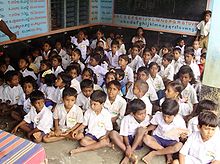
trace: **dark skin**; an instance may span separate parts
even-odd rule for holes
[[[15,35],[13,32],[12,33],[6,24],[2,19],[0,22],[0,31],[1,31],[8,36],[11,41],[13,41],[17,39],[16,33]]]

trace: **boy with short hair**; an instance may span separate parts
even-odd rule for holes
[[[199,131],[195,132],[191,135],[189,137],[185,143],[180,151],[179,158],[179,162],[180,164],[197,163],[213,163],[211,164],[217,163],[215,164],[220,163],[220,148],[219,135],[216,135],[217,130],[219,130],[218,123],[218,118],[214,113],[209,111],[206,111],[199,114],[198,119],[199,124],[198,125]]]
[[[146,107],[146,112],[148,115],[152,115],[152,105],[147,94],[146,94],[148,90],[149,87],[146,81],[138,80],[134,83],[133,91],[134,95],[134,96],[140,99],[145,103]]]
[[[118,62],[118,57],[122,54],[118,51],[119,49],[119,42],[115,40],[113,40],[111,44],[111,52],[110,50],[107,54],[107,56],[109,60],[109,67],[111,68],[115,68],[119,67]]]
[[[131,55],[130,53],[131,58],[131,62],[127,65],[130,66],[132,68],[133,72],[137,72],[138,68],[145,65],[144,64],[144,63],[142,59],[139,55],[139,54],[141,50],[140,46],[136,44],[134,44],[131,49]]]
[[[111,120],[111,116],[107,109],[104,108],[104,103],[106,100],[107,95],[102,91],[98,90],[93,92],[90,98],[91,98],[91,109],[89,109],[85,112],[84,116],[84,120],[82,124],[76,129],[72,135],[74,137],[77,135],[81,135],[80,145],[83,146],[70,151],[70,154],[73,155],[77,153],[83,152],[91,150],[95,150],[109,145],[109,139],[108,137],[109,133],[113,128]],[[83,130],[87,127],[86,132],[87,133],[83,134]]]
[[[211,18],[212,12],[210,10],[206,10],[204,13],[204,18],[197,26],[198,31],[197,32],[196,37],[197,35],[196,40],[198,40],[201,48],[206,48],[207,50],[208,44],[208,38],[210,30]]]
[[[77,96],[77,92],[74,88],[68,87],[63,90],[63,96],[62,94],[63,102],[64,103],[56,105],[55,109],[54,110],[54,131],[50,132],[48,135],[44,136],[43,141],[46,142],[53,142],[61,140],[67,138],[78,140],[78,136],[73,136],[76,138],[72,138],[72,133],[76,128],[80,126],[80,125],[83,121],[83,113],[81,109],[81,108],[76,105],[75,104]]]
[[[179,129],[186,129],[186,125],[184,120],[179,114],[178,116],[179,106],[177,100],[167,99],[163,102],[162,107],[162,112],[157,112],[153,117],[150,122],[151,124],[147,127],[147,131],[152,131],[153,129],[153,135],[151,136],[147,134],[144,138],[144,140],[143,140],[146,145],[154,150],[149,152],[142,160],[146,163],[149,163],[154,156],[163,155],[167,155],[167,163],[173,162],[172,161],[172,154],[178,152],[181,148],[183,143],[179,142],[179,137],[185,137],[183,132],[181,131],[176,135],[169,135],[170,131],[176,131]]]
[[[90,97],[94,90],[94,84],[92,80],[86,79],[82,81],[81,81],[80,85],[81,91],[78,95],[76,101],[76,105],[80,107],[81,107],[81,108],[84,112],[90,108]]]
[[[129,163],[130,159],[133,163],[137,163],[137,158],[134,154],[135,150],[142,147],[142,140],[144,136],[145,132],[145,127],[149,125],[149,121],[150,119],[148,115],[146,115],[146,106],[144,102],[139,99],[135,99],[128,103],[128,108],[132,109],[131,110],[131,113],[125,116],[122,120],[120,128],[120,134],[116,131],[114,131],[110,132],[110,137],[113,143],[117,145],[124,153],[125,155],[123,161],[120,163]]]
[[[173,81],[174,75],[174,68],[172,64],[171,63],[173,59],[173,56],[170,54],[168,53],[163,55],[161,68],[159,74],[162,78],[164,82],[168,80],[169,80]]]
[[[110,112],[112,119],[111,118],[114,128],[115,129],[119,129],[121,121],[121,120],[124,116],[126,111],[126,106],[127,104],[124,98],[123,98],[119,95],[121,87],[121,84],[116,80],[112,80],[114,81],[110,81],[107,85],[107,98],[104,104],[104,108],[108,109],[109,113]]]
[[[50,110],[44,105],[45,101],[44,95],[41,91],[37,90],[35,91],[33,91],[30,96],[30,100],[32,105],[30,110],[27,115],[25,115],[23,120],[12,130],[12,133],[16,133],[18,129],[19,128],[28,133],[28,138],[37,143],[41,142],[43,138],[44,135],[49,133],[51,128],[53,127],[53,119],[51,110]]]
[[[179,70],[183,64],[184,63],[184,59],[182,58],[181,57],[181,49],[176,47],[176,48],[173,49],[173,59],[171,63],[173,65],[174,69],[174,75],[178,75],[177,74]]]

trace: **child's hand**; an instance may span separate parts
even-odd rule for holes
[[[180,136],[181,139],[186,139],[188,137],[188,133],[181,133]]]
[[[129,158],[130,158],[132,153],[131,146],[129,145],[127,146],[126,147],[125,155]]]
[[[15,134],[17,132],[18,128],[17,126],[10,132],[13,134]]]
[[[31,140],[31,137],[33,133],[32,131],[30,132],[29,132],[27,136],[29,140],[30,138]]]

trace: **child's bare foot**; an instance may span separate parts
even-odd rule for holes
[[[150,164],[151,159],[155,156],[154,153],[154,151],[151,151],[151,152],[147,154],[147,155],[142,158],[143,162],[147,163],[145,164]]]
[[[48,137],[51,137],[55,135],[55,134],[52,130],[50,133],[49,131]]]
[[[172,154],[167,154],[166,157],[167,159],[166,164],[172,164],[173,162]]]
[[[130,158],[130,162],[133,164],[138,164],[138,159],[137,155],[133,154],[132,154]]]
[[[129,164],[129,159],[126,155],[123,160],[122,160],[120,164]]]
[[[80,151],[81,153],[80,148],[75,148],[77,149],[72,149],[70,152],[70,156],[74,156],[72,155],[79,153]]]
[[[112,144],[111,141],[108,145],[108,147],[113,148],[111,149],[115,150],[115,146],[113,142]]]
[[[37,132],[33,134],[33,136],[36,140],[37,139],[41,137],[41,132]]]

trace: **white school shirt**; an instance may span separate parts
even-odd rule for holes
[[[160,61],[160,56],[157,54],[155,54],[155,56],[151,58],[149,62],[156,62],[156,64],[159,59]]]
[[[97,77],[97,84],[100,86],[103,84],[105,75],[108,71],[99,65],[97,65],[94,67],[90,65],[88,65],[88,68],[91,68],[96,75]]]
[[[79,60],[77,63],[80,65],[81,71],[83,71],[85,67],[85,65]]]
[[[164,90],[165,88],[163,81],[160,75],[156,74],[156,77],[154,78],[153,79],[150,75],[149,78],[151,81],[157,93],[159,90]]]
[[[119,51],[116,51],[114,55],[112,55],[112,51],[109,51],[106,56],[108,57],[109,61],[109,66],[110,68],[114,68],[119,67],[118,60],[120,59],[118,59],[121,54]]]
[[[23,107],[23,111],[24,109],[25,113],[28,113],[30,110],[32,105],[31,104],[30,98],[26,99],[26,95],[24,93],[19,100],[18,103],[18,105],[22,105]]]
[[[77,81],[75,77],[74,79],[71,80],[71,86],[69,87],[76,89],[78,95],[81,91],[80,84],[78,80]]]
[[[24,93],[22,87],[20,85],[16,86],[15,85],[12,89],[9,85],[5,85],[3,91],[3,93],[1,93],[3,96],[3,102],[7,102],[5,101],[10,100],[10,105],[13,105],[18,104],[19,99],[23,96]]]
[[[126,51],[125,46],[126,45],[122,44],[119,49],[119,51],[118,49],[119,53],[124,54],[126,54]]]
[[[146,46],[146,41],[144,37],[140,37],[134,36],[132,39],[132,43],[134,43],[138,41],[143,41],[143,45],[144,43]]]
[[[170,80],[173,81],[174,75],[174,67],[170,64],[168,64],[166,68],[162,65],[161,64],[161,69],[159,73],[159,75],[163,78],[161,79],[166,78]]]
[[[81,107],[83,111],[85,111],[89,109],[90,109],[90,97],[85,97],[81,91],[77,96],[76,103],[77,106]]]
[[[181,93],[181,94],[183,98],[183,99],[187,99],[189,103],[193,104],[193,105],[197,103],[198,103],[198,101],[196,91],[190,83],[189,82],[187,86]]]
[[[133,84],[134,80],[134,74],[132,68],[131,68],[127,65],[124,71],[125,73],[125,75],[122,81],[125,85],[126,84],[129,82],[132,82]]]
[[[9,71],[14,70],[16,70],[10,65],[9,64],[5,72],[4,73],[4,74]]]
[[[166,132],[168,132],[174,128],[179,128],[186,129],[186,125],[184,119],[179,115],[178,114],[174,117],[173,122],[172,122],[169,124],[165,123],[162,112],[156,112],[156,113],[151,120],[150,123],[157,126],[157,128],[153,131],[153,135],[156,135],[161,138],[168,140],[174,140],[179,141],[179,138],[175,137],[172,137],[166,136]]]
[[[90,109],[85,112],[84,117],[83,125],[89,127],[86,130],[86,132],[91,134],[95,136],[98,139],[103,136],[106,135],[107,131],[109,131],[113,130],[113,124],[112,126],[111,116],[107,109],[103,108],[101,112],[97,115],[94,111]]]
[[[43,93],[45,94],[45,98],[53,101],[54,103],[56,100],[54,93],[56,92],[56,88],[52,86],[46,86],[44,92]]]
[[[180,58],[176,61],[177,60],[172,60],[171,64],[173,65],[174,69],[174,74],[176,74],[180,71],[178,70],[183,66],[184,60],[183,62],[182,58]]]
[[[56,49],[52,50],[57,52],[60,57],[61,55],[62,61],[62,65],[65,70],[66,68],[70,63],[70,57],[66,52],[65,50],[61,49],[59,53]]]
[[[154,85],[150,79],[149,77],[146,81],[148,84],[149,89],[148,90],[146,94],[149,98],[151,101],[155,101],[159,99],[158,98],[156,91],[154,87]]]
[[[205,24],[205,22],[203,19],[197,26],[198,30],[200,30],[200,35],[203,36],[208,36],[208,35],[210,31],[211,19]]]
[[[122,119],[124,117],[126,110],[127,103],[126,102],[124,98],[123,98],[119,95],[117,95],[115,100],[111,105],[111,102],[109,100],[108,95],[107,98],[104,104],[104,108],[108,110],[110,113],[112,118],[113,117],[119,116],[119,119]]]
[[[145,104],[146,106],[146,113],[150,115],[152,115],[152,104],[149,99],[149,97],[145,94],[144,96],[140,98]]]
[[[57,77],[57,76],[59,73],[64,71],[61,66],[59,66],[55,69],[52,67],[51,69],[53,74]]]
[[[180,48],[181,50],[181,58],[184,54],[185,49],[185,45],[181,46],[183,47],[179,46],[174,47],[176,48]]]
[[[200,59],[202,48],[198,48],[197,51],[195,48],[194,51],[195,59],[197,64],[200,64]]]
[[[76,46],[77,46],[78,49],[80,49],[82,56],[83,60],[85,60],[87,56],[86,53],[87,55],[87,47],[89,46],[89,42],[88,39],[86,39],[79,43],[77,42],[77,38],[75,37],[71,37],[71,42]]]
[[[192,118],[188,121],[187,127],[191,133],[199,131],[198,126],[198,116],[196,116]]]
[[[97,40],[98,39],[94,39],[90,45],[91,48],[94,49],[96,48]],[[102,41],[104,44],[104,49],[106,49],[107,45],[106,47],[106,42],[102,39],[99,40]]]
[[[197,63],[192,61],[190,65],[189,65],[192,70],[194,74],[195,79],[199,81],[200,79],[200,71],[199,67]]]
[[[38,70],[40,68],[41,62],[43,59],[43,57],[41,56],[37,56],[34,61],[33,63],[37,66]]]
[[[131,62],[127,65],[132,68],[133,72],[137,72],[138,68],[142,67],[140,66],[145,66],[143,61],[141,57],[139,55],[135,55],[137,56],[133,59],[131,59]]]
[[[82,123],[83,121],[83,113],[81,109],[81,108],[74,104],[73,106],[67,114],[67,112],[63,103],[62,104],[56,105],[54,112],[54,116],[53,114],[54,119],[58,119],[59,121],[59,126],[62,132],[66,132],[65,131],[70,129],[74,127],[77,123]]]
[[[63,102],[62,97],[62,95],[64,88],[61,89],[57,87],[54,93],[54,97],[51,99],[54,100],[55,103],[59,104]]]
[[[199,132],[195,132],[189,136],[189,137],[185,143],[180,151],[181,154],[185,156],[185,163],[194,164],[207,164],[212,162],[216,160],[220,160],[220,143],[219,139],[220,135],[218,135],[214,134],[210,139],[204,142],[202,139],[200,132],[198,131]],[[215,132],[216,134],[216,131]]]
[[[23,77],[29,76],[32,76],[36,81],[37,79],[37,77],[33,71],[29,71],[28,69],[23,70],[25,71],[20,70],[20,74],[21,72]]]
[[[35,108],[32,106],[30,110],[27,115],[24,116],[24,121],[28,123],[28,124],[33,123],[35,129],[36,128],[37,128],[42,131],[46,134],[50,132],[52,130],[50,130],[53,126],[53,118],[51,110],[49,110],[45,105],[39,113],[37,113]]]
[[[142,127],[147,127],[150,123],[150,119],[148,115],[146,115],[145,119],[141,122],[140,123],[130,114],[128,115],[126,115],[122,120],[120,128],[120,135],[123,136],[135,136],[137,128]]]

